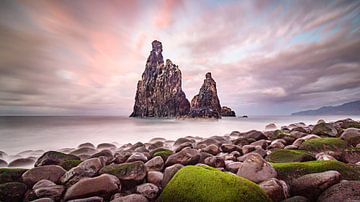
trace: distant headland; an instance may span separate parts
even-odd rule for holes
[[[134,107],[130,117],[147,117],[170,118],[176,117],[189,118],[213,118],[218,119],[224,116],[236,116],[234,111],[230,108],[225,106],[221,107],[217,92],[216,83],[210,72],[206,73],[203,85],[201,87],[198,94],[194,96],[190,103],[182,89],[182,74],[178,66],[172,63],[171,59],[167,59],[164,64],[164,60],[162,54],[162,43],[156,40],[152,42],[152,49],[145,65],[145,70],[142,75],[142,79],[138,81]]]

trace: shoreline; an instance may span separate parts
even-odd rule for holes
[[[182,183],[190,179],[174,180],[182,177],[181,173],[186,172],[190,176],[192,172],[209,173],[211,177],[215,171],[203,169],[203,166],[209,166],[221,171],[219,175],[236,176],[233,180],[243,180],[269,200],[280,201],[288,198],[301,196],[313,201],[323,196],[327,189],[348,181],[356,183],[348,187],[360,186],[360,122],[348,119],[331,122],[318,121],[315,125],[306,125],[300,122],[278,128],[273,124],[269,124],[265,131],[252,130],[247,132],[234,131],[229,134],[210,137],[186,136],[173,140],[168,140],[162,137],[154,138],[145,143],[139,142],[133,144],[129,143],[121,146],[109,143],[103,143],[96,146],[89,142],[81,144],[76,148],[66,148],[56,151],[26,151],[20,153],[32,155],[32,158],[21,158],[10,163],[10,168],[0,168],[0,187],[7,188],[11,186],[22,197],[0,191],[0,199],[5,196],[10,198],[14,201],[25,199],[29,201],[49,197],[56,201],[64,201],[89,197],[96,197],[85,201],[127,201],[131,200],[144,201],[166,200],[169,193],[175,192],[191,198],[193,193],[183,193]],[[317,191],[315,195],[307,192],[321,185],[315,179],[319,179],[322,184],[326,182],[326,186]],[[89,187],[93,183],[103,183],[107,186],[113,188],[104,190],[101,186]],[[0,159],[4,159],[7,154],[0,151]],[[5,166],[8,162],[0,161],[0,165]],[[198,168],[189,165],[196,165],[201,166],[200,172]],[[180,170],[177,178],[171,179]],[[298,167],[304,167],[302,171],[297,170]],[[181,188],[173,188],[175,183]],[[25,166],[30,169],[18,169]]]

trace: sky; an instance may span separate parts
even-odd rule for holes
[[[207,72],[211,72],[217,84],[217,89],[221,104],[233,108],[238,115],[280,115],[328,105],[335,105],[360,99],[360,1],[305,0],[283,1],[259,0],[228,1],[212,0],[132,0],[106,1],[94,0],[64,0],[60,1],[2,0],[0,4],[0,115],[129,115],[133,108],[137,82],[145,68],[145,62],[151,50],[151,42],[156,39],[162,42],[164,59],[170,59],[181,68],[183,79],[183,90],[189,100],[198,93]]]

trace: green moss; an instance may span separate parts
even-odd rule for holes
[[[313,152],[330,151],[340,151],[346,148],[346,144],[345,141],[339,138],[316,138],[308,140],[307,140],[301,144],[300,149]]]
[[[0,184],[10,182],[21,182],[22,180],[21,176],[22,176],[23,173],[27,171],[27,169],[15,168],[0,168]]]
[[[137,177],[141,178],[142,175],[146,176],[146,169],[144,163],[141,161],[137,161],[133,162],[120,164],[113,164],[103,167],[100,171],[101,174],[105,173],[114,175],[115,176],[122,180],[122,179],[126,180],[128,178],[133,178],[130,176],[135,174],[133,173],[136,172],[140,175]]]
[[[80,160],[65,160],[61,165],[65,170],[69,170],[74,167],[78,166],[82,161]]]
[[[23,201],[24,196],[27,190],[27,186],[25,184],[18,182],[7,182],[9,183],[0,184],[0,201],[10,201],[14,202],[19,201]]]
[[[280,129],[276,130],[275,129],[274,134],[271,138],[271,140],[279,139],[283,138],[287,136],[290,136],[289,133],[285,132],[282,130],[278,130]]]
[[[337,132],[337,131],[333,126],[331,123],[318,123],[320,124],[316,124],[313,129],[312,132],[314,134],[328,136],[328,135],[332,136],[336,136]]]
[[[342,128],[344,129],[351,128],[356,128],[360,129],[360,123],[355,121],[346,121],[342,124]]]
[[[278,163],[293,162],[301,162],[306,161],[315,160],[315,159],[309,152],[301,150],[292,150],[284,149],[280,149],[273,152],[265,158],[270,162]]]
[[[162,157],[164,161],[172,154],[173,154],[173,151],[166,149],[162,149],[164,150],[156,151],[153,155],[154,157],[158,156]]]
[[[331,170],[335,170],[341,173],[342,179],[351,180],[360,180],[360,168],[355,166],[350,165],[334,160],[329,161],[313,161],[303,162],[281,163],[272,163],[272,165],[276,170],[278,174],[277,178],[287,181],[291,181],[291,179],[297,178],[306,174],[322,172]]]
[[[271,201],[268,197],[258,185],[241,177],[231,174],[225,173],[213,168],[205,166],[186,166],[179,170],[164,189],[157,201],[160,202],[165,202],[169,201],[176,202],[212,202],[219,201],[228,202],[243,201],[262,202]]]

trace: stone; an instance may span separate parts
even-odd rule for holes
[[[64,192],[65,189],[64,186],[60,185],[56,185],[56,184],[48,180],[40,180],[33,186],[33,190],[37,197],[41,198],[45,197],[50,198],[56,200],[60,200],[63,192]]]
[[[78,148],[85,148],[83,147],[88,148],[94,148],[95,150],[95,146],[91,143],[87,142],[88,143],[83,143],[78,146]]]
[[[7,182],[9,183],[0,184],[0,201],[5,202],[19,202],[23,201],[24,196],[27,190],[27,186],[25,184],[18,182]]]
[[[79,199],[69,200],[66,202],[102,202],[105,200],[101,197],[97,196],[94,196],[92,197],[83,198]]]
[[[35,167],[47,165],[60,165],[66,160],[80,160],[80,158],[74,155],[66,154],[59,152],[53,151],[49,151],[45,153],[39,158],[37,160],[35,163]]]
[[[265,130],[276,130],[277,128],[276,124],[275,123],[271,123],[265,126]]]
[[[111,163],[112,159],[113,161],[114,156],[111,150],[107,149],[105,149],[101,151],[96,153],[91,156],[90,157],[90,158],[105,157],[106,163],[108,163],[106,164]]]
[[[190,105],[189,101],[186,98],[185,94],[182,90],[182,77],[180,69],[167,58],[165,65],[162,54],[162,43],[156,40],[152,42],[152,49],[146,63],[145,70],[142,75],[142,79],[138,81],[133,111],[130,117],[174,117],[187,115],[189,113]]]
[[[50,198],[46,198],[48,197],[44,198],[40,198],[35,200],[30,201],[33,202],[54,202],[54,200]]]
[[[335,158],[329,154],[327,153],[329,152],[321,152],[315,155],[316,160],[336,160],[336,158]]]
[[[100,176],[92,178],[84,178],[79,181],[69,188],[67,190],[64,196],[64,200],[67,200],[81,198],[85,197],[103,195],[108,197],[113,193],[118,191],[121,189],[121,185],[119,179],[113,175],[105,174],[100,175]]]
[[[164,167],[164,160],[159,156],[157,156],[151,159],[147,162],[145,164],[146,170],[149,171],[162,171]]]
[[[243,163],[241,162],[225,162],[225,166],[226,170],[227,170],[235,174],[237,173],[239,168],[240,168]]]
[[[31,169],[27,171],[22,175],[22,179],[24,183],[30,186],[32,186],[37,182],[44,179],[49,180],[55,183],[56,183],[60,182],[60,178],[65,174],[66,170],[65,170],[61,167],[57,165],[45,165],[47,166],[36,167]]]
[[[179,145],[174,148],[175,153],[176,153],[187,147],[192,148],[193,148],[193,143],[189,142],[185,142]]]
[[[163,186],[162,185],[163,175],[164,174],[158,171],[149,171],[147,174],[147,182],[154,184],[159,187]]]
[[[116,152],[115,155],[114,159],[114,163],[119,164],[127,162],[125,161],[133,154],[129,151],[118,151],[120,152]]]
[[[163,176],[162,185],[162,187],[165,187],[167,184],[176,173],[177,172],[183,167],[185,167],[181,164],[177,164],[170,166],[166,168],[165,169]]]
[[[130,195],[119,197],[112,200],[111,202],[148,202],[149,200],[144,196],[140,194],[130,194]]]
[[[244,145],[242,148],[242,152],[243,154],[247,154],[253,151],[255,151],[255,146],[253,145]]]
[[[144,154],[139,152],[136,152],[132,154],[127,160],[127,162],[141,161],[146,162],[148,159]]]
[[[263,132],[255,130],[253,130],[243,133],[241,133],[241,137],[248,139],[250,139],[251,138],[256,140],[267,139],[267,138],[264,134]]]
[[[0,160],[0,168],[3,167],[7,167],[8,165],[8,164],[5,160],[1,159]]]
[[[159,188],[155,185],[151,183],[146,183],[144,184],[138,185],[136,188],[136,192],[143,195],[144,196],[149,199],[155,199],[157,196],[159,192]]]
[[[289,196],[289,188],[287,184],[283,181],[279,180],[275,178],[272,178],[270,179],[259,184],[259,185],[267,194],[274,202],[278,202],[283,200]]]
[[[283,202],[310,202],[306,197],[302,196],[294,196],[289,198],[288,198],[282,201]]]
[[[337,135],[337,131],[335,127],[330,123],[321,122],[317,124],[316,124],[313,129],[311,133],[313,134],[327,136],[332,137],[336,137]]]
[[[116,145],[111,143],[102,143],[97,145],[97,149],[99,150],[110,149],[108,150],[116,149]]]
[[[340,138],[344,140],[348,145],[355,146],[360,143],[360,129],[356,128],[347,128],[349,129],[345,129],[343,133],[341,134]]]
[[[10,182],[22,182],[22,177],[23,173],[27,171],[29,169],[17,168],[0,168],[0,184]]]
[[[242,152],[242,150],[240,146],[233,144],[222,144],[220,148],[221,151],[226,153],[230,153],[234,151]]]
[[[225,167],[225,163],[223,158],[221,157],[215,156],[211,156],[213,157],[207,157],[204,161],[205,164],[210,166],[212,167],[219,168],[223,168]]]
[[[201,149],[201,151],[209,153],[213,155],[218,155],[216,154],[220,153],[220,150],[218,146],[214,144],[211,144],[205,147],[206,148]]]
[[[326,190],[319,196],[318,201],[321,202],[327,202],[344,201],[346,198],[346,201],[360,201],[360,181],[346,181],[338,183],[332,186]]]
[[[277,173],[270,163],[266,162],[259,154],[253,154],[246,159],[238,170],[237,175],[238,175],[254,182],[257,183],[267,180],[271,178],[275,178],[277,175]]]
[[[299,162],[310,161],[315,160],[315,159],[312,154],[306,151],[300,150],[279,149],[278,149],[273,152],[266,157],[266,160],[273,163],[278,163],[295,162]]]
[[[71,186],[77,182],[82,178],[87,177],[91,177],[95,176],[98,172],[103,166],[103,165],[99,158],[92,158],[86,160],[82,162],[77,166],[73,168],[68,171],[62,176],[60,180],[62,184],[66,184],[67,186]]]
[[[11,161],[8,165],[8,167],[25,167],[32,166],[35,162],[35,160],[31,158],[20,158],[18,159],[17,159],[13,161]]]
[[[236,115],[235,111],[234,111],[230,108],[226,106],[222,106],[220,113],[221,116],[226,117],[236,117]]]
[[[300,195],[312,200],[316,200],[321,193],[328,188],[333,185],[339,183],[341,178],[341,174],[337,171],[325,171],[325,172],[309,174],[300,177],[291,182],[291,191],[292,195]]]
[[[343,161],[348,163],[355,164],[358,162],[360,162],[360,148],[348,148],[350,149],[345,149],[342,155],[342,159]]]
[[[120,164],[112,164],[104,167],[100,170],[100,174],[105,173],[113,175],[117,177],[123,182],[123,186],[126,188],[131,187],[135,184],[136,184],[142,181],[146,176],[146,168],[143,162],[141,161],[134,161],[136,162],[132,162]]]
[[[166,161],[165,166],[170,166],[176,164],[189,165],[193,165],[199,162],[200,158],[200,154],[196,149],[186,148],[177,153],[170,155]]]

